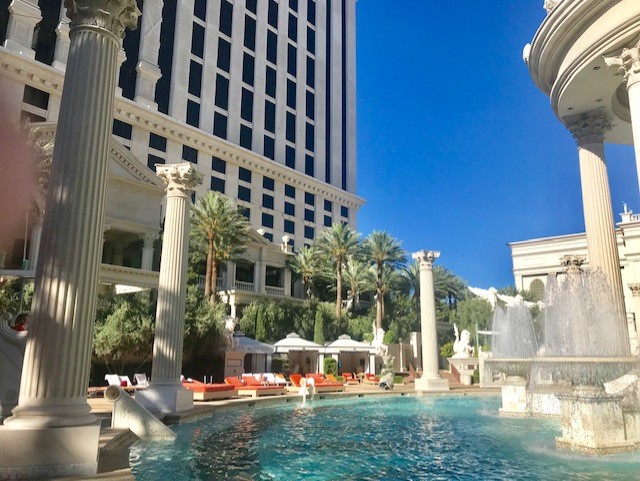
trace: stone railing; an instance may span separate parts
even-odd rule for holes
[[[266,286],[265,285],[265,290],[266,294],[271,295],[285,296],[285,289],[284,287]]]
[[[239,281],[235,281],[234,285],[236,290],[243,291],[253,291],[255,290],[254,283],[248,282]]]

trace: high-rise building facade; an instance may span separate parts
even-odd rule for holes
[[[142,14],[137,31],[128,32],[123,43],[113,133],[117,142],[153,171],[155,164],[191,161],[206,177],[198,195],[210,190],[219,191],[237,201],[250,220],[252,226],[268,240],[280,245],[285,240],[296,249],[312,242],[323,228],[335,222],[346,222],[356,228],[357,211],[364,201],[356,194],[355,0],[138,0]],[[5,53],[0,70],[10,113],[37,122],[56,122],[69,43],[69,28],[62,0],[1,0],[0,33]]]

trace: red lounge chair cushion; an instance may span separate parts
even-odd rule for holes
[[[323,374],[315,374],[310,373],[305,375],[308,379],[313,378],[316,386],[317,385],[322,384],[327,382]]]
[[[242,382],[243,381],[244,382],[246,386],[255,387],[262,387],[262,383],[255,379],[255,377],[251,376],[243,376]]]
[[[190,383],[183,383],[183,387],[194,392],[202,393],[209,392],[215,392],[230,391],[235,389],[233,385],[214,383],[216,384],[206,384],[198,382],[194,382]]]
[[[229,377],[224,379],[225,384],[227,384],[232,386],[236,388],[244,388],[245,384],[239,379],[235,377]]]
[[[291,374],[290,377],[290,379],[294,386],[299,387],[300,387],[300,381],[302,377],[301,375],[297,374]]]

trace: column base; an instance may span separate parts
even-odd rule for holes
[[[529,416],[529,407],[527,397],[527,379],[519,376],[509,376],[505,382],[501,389],[502,401],[502,406],[499,410],[499,414],[505,416],[520,417]]]
[[[436,377],[430,378],[422,377],[415,380],[415,387],[416,391],[449,391],[449,384],[448,380],[441,377]]]
[[[0,479],[12,480],[52,478],[93,475],[97,473],[100,430],[100,421],[91,425],[71,427],[64,427],[33,429],[14,429],[6,425],[0,427]]]
[[[151,385],[148,389],[136,392],[135,397],[136,402],[150,412],[157,415],[170,414],[175,414],[193,409],[193,393],[185,389],[180,384],[160,385],[153,386],[153,381]]]

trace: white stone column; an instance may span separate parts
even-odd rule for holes
[[[146,2],[142,12],[139,60],[136,66],[137,77],[135,91],[135,101],[140,103],[153,110],[157,110],[157,104],[155,101],[155,90],[157,82],[161,77],[161,72],[158,66],[158,56],[160,45],[160,34],[162,19],[163,0],[157,0],[153,2]]]
[[[57,38],[55,48],[52,66],[58,70],[65,71],[68,58],[70,43],[70,38],[69,34],[70,30],[70,20],[66,14],[66,8],[62,4],[60,16],[60,20],[55,30]]]
[[[619,257],[615,232],[608,175],[605,161],[604,140],[605,132],[611,129],[611,122],[602,108],[591,112],[565,118],[564,122],[576,140],[579,154],[582,195],[589,263],[591,269],[600,269],[606,276],[612,289],[612,294],[619,313],[619,328],[624,325],[625,308]]]
[[[42,18],[40,9],[38,5],[38,0],[12,0],[8,8],[10,15],[7,27],[6,38],[4,42],[4,47],[11,51],[30,58],[35,58],[35,52],[32,48],[35,27],[40,22]]]
[[[440,256],[439,252],[423,250],[412,254],[412,258],[419,261],[420,273],[420,309],[423,367],[422,376],[415,381],[416,391],[422,391],[445,390],[449,389],[448,381],[439,375],[439,348],[437,338],[435,299],[433,275],[433,266],[436,259]]]
[[[623,49],[619,57],[605,58],[605,63],[609,66],[618,66],[621,73],[623,73],[627,88],[631,118],[633,136],[638,180],[640,188],[640,42],[633,47],[628,49]]]
[[[102,242],[109,146],[112,125],[117,53],[126,27],[135,29],[139,13],[134,0],[67,0],[68,15],[72,19],[71,44],[58,123],[36,281],[18,403],[12,415],[0,429],[0,478],[29,478],[86,475],[96,473],[100,423],[91,413],[86,400],[89,376],[99,268]]]
[[[284,295],[287,297],[291,297],[291,288],[292,276],[291,269],[288,267],[284,267],[284,274],[283,272],[284,278],[283,284],[284,286]]]
[[[34,223],[31,230],[30,240],[29,255],[28,259],[29,261],[29,269],[35,270],[37,265],[37,261],[40,249],[40,245],[42,233],[42,218],[37,216],[34,220]]]
[[[633,313],[628,315],[628,326],[630,342],[630,349],[632,354],[637,354],[640,343],[638,339],[637,326],[637,320],[640,316],[640,284],[637,283],[629,284],[628,285],[632,293],[633,299]]]
[[[143,237],[143,243],[141,265],[141,269],[144,270],[151,271],[153,265],[154,243],[157,236],[153,234],[145,234]]]
[[[113,251],[111,264],[118,266],[123,266],[124,256],[124,250],[127,246],[127,242],[121,240],[113,241]]]
[[[191,193],[202,180],[202,176],[192,164],[187,163],[156,166],[158,174],[164,181],[167,186],[166,209],[161,262],[160,268],[151,382],[149,388],[136,394],[136,400],[150,411],[163,414],[180,412],[193,408],[192,392],[184,389],[180,381],[182,366],[188,257]]]

